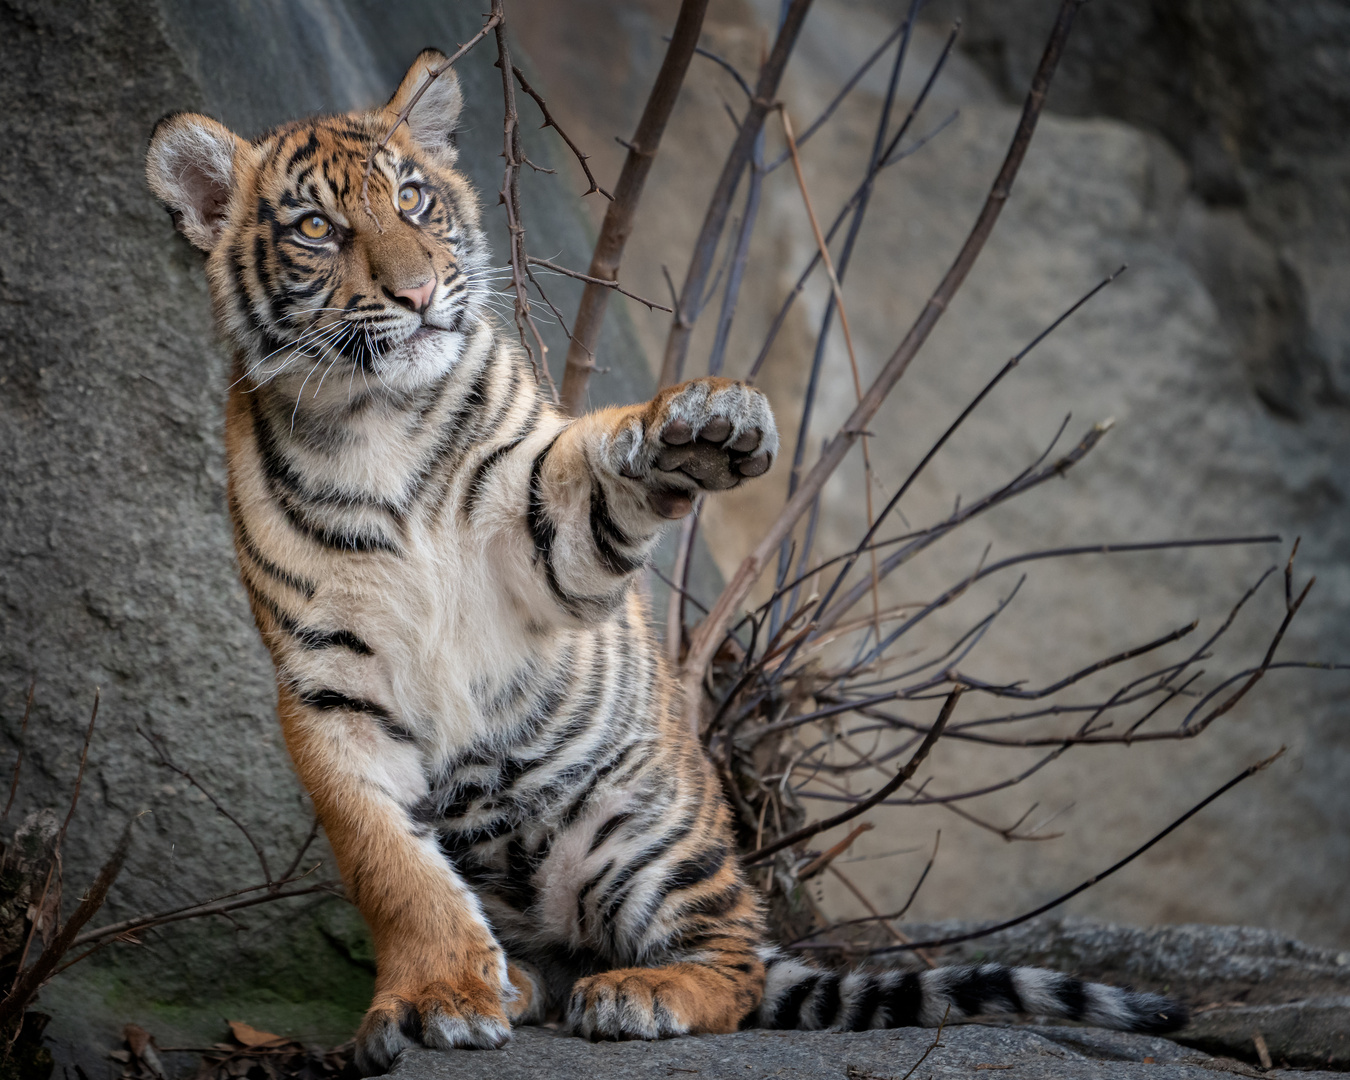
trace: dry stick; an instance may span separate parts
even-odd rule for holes
[[[940,1040],[952,1006],[948,1004],[943,1017],[938,1027],[933,1041],[911,1068],[900,1080],[910,1080],[914,1073],[932,1051],[940,1047]]]
[[[835,865],[831,864],[828,869],[852,894],[869,912],[874,919],[883,920],[881,913],[861,889]],[[883,921],[882,926],[894,941],[905,944],[913,940],[888,922]],[[916,955],[930,968],[936,968],[936,961],[926,952],[917,950]]]
[[[828,931],[841,929],[850,926],[868,923],[879,919],[887,923],[900,918],[908,911],[916,898],[935,862],[940,844],[941,831],[937,830],[934,849],[904,905],[897,911],[888,915],[880,915],[875,918],[859,918],[845,921],[815,931],[792,943],[792,947],[801,946],[810,939]]]
[[[509,48],[505,33],[505,19],[501,0],[492,0],[492,16],[495,21],[494,32],[498,49],[497,66],[502,74],[504,115],[503,122],[503,156],[506,161],[499,198],[506,210],[514,300],[514,319],[522,345],[535,369],[536,378],[548,385],[554,401],[558,401],[558,392],[548,367],[548,349],[531,315],[528,290],[529,274],[519,190],[519,173],[523,158]],[[537,358],[527,339],[527,330],[534,339],[538,352]]]
[[[832,863],[840,855],[847,851],[860,835],[871,830],[875,827],[871,822],[863,822],[856,826],[842,839],[803,867],[796,875],[799,882],[808,880],[828,868],[832,869]]]
[[[632,139],[627,145],[628,152],[594,248],[588,276],[599,281],[616,280],[623,252],[633,228],[635,214],[665,128],[676,101],[699,38],[708,0],[682,0],[672,38]],[[587,384],[595,366],[594,355],[611,290],[589,280],[580,302],[566,359],[561,398],[564,409],[575,415],[585,408]]]
[[[555,120],[542,96],[528,82],[519,68],[513,65],[512,70],[521,87],[538,105],[544,117],[544,121],[541,127],[552,127],[564,141],[576,158],[586,177],[589,184],[588,190],[582,193],[580,198],[598,191],[608,200],[613,201],[614,196],[598,185],[587,163],[589,156],[582,152]]]
[[[787,109],[783,107],[779,111],[788,150],[816,244],[829,280],[839,316],[849,358],[856,399],[860,404],[863,396],[861,380],[841,285],[811,201],[801,165],[797,144]],[[871,539],[877,528],[873,503],[872,471],[868,436],[864,434],[861,442],[864,468],[866,512],[868,526],[866,539]],[[870,554],[872,575],[873,620],[877,639],[881,638],[879,584],[877,554],[874,549]]]
[[[100,692],[96,687],[90,719],[84,737],[78,769],[67,814],[56,836],[52,851],[51,862],[35,909],[39,914],[44,911],[54,878],[60,886],[61,847],[78,804],[90,745],[99,710]],[[13,995],[24,976],[24,966],[30,951],[41,914],[38,919],[34,919],[28,933],[16,968],[15,979],[10,990]],[[57,917],[59,920],[59,896],[57,902]],[[4,1023],[0,1022],[0,1031]]]
[[[380,232],[384,231],[369,203],[368,186],[377,154],[384,149],[399,126],[406,122],[411,112],[432,82],[452,66],[500,23],[502,16],[498,5],[494,5],[493,12],[479,32],[442,64],[430,70],[409,101],[399,113],[390,128],[370,152],[363,172],[360,196],[363,207]]]
[[[1007,156],[966,242],[941,283],[860,404],[825,449],[817,463],[754,551],[745,559],[694,635],[683,673],[689,725],[697,732],[702,702],[701,677],[716,650],[734,609],[741,603],[796,522],[808,510],[832,474],[866,428],[895,384],[902,376],[963,283],[988,238],[1007,199],[1034,132],[1053,75],[1074,18],[1084,0],[1062,0],[1059,14],[1035,75]]]
[[[265,879],[270,887],[274,884],[264,851],[241,821],[232,814],[208,788],[199,781],[189,772],[178,765],[170,757],[156,736],[147,733],[138,726],[134,729],[155,751],[159,759],[159,764],[177,774],[206,797],[212,804],[217,812],[227,819],[243,836],[254,851]]]
[[[121,870],[131,843],[133,821],[127,824],[116,847],[99,872],[94,882],[70,918],[63,926],[35,963],[26,970],[22,969],[9,993],[0,1004],[0,1030],[4,1030],[26,1007],[51,974],[62,957],[70,948],[84,924],[97,912],[106,899],[108,891]]]
[[[980,930],[938,939],[872,949],[872,954],[913,950],[921,948],[939,948],[985,937],[1028,921],[1064,903],[1110,876],[1143,854],[1202,810],[1235,786],[1268,767],[1285,753],[1286,747],[1281,747],[1275,754],[1250,766],[1199,802],[1142,845],[1107,869],[1093,876],[1062,895],[1030,911],[1011,919]]]
[[[770,109],[776,104],[778,87],[812,0],[791,0],[768,59],[761,68],[754,95],[715,187],[697,240],[669,334],[659,384],[669,385],[680,380],[694,324],[705,295],[705,288],[738,183],[751,158],[755,143]]]
[[[293,877],[306,852],[317,837],[322,823],[316,815],[309,831],[293,859],[281,876],[283,882]]]
[[[905,766],[876,792],[841,813],[806,826],[745,856],[744,865],[752,865],[775,853],[853,819],[879,803],[909,780],[941,736],[963,692],[959,686],[949,694],[939,715],[922,742]]]
[[[299,889],[269,893],[237,900],[207,901],[187,907],[128,920],[80,935],[71,944],[84,944],[122,937],[132,933],[176,922],[219,914],[286,899],[323,892],[335,894],[342,882],[334,880],[321,882]],[[267,886],[256,886],[239,892],[257,892]]]
[[[24,741],[34,699],[36,684],[36,675],[30,683],[20,729],[18,741],[19,745],[8,797],[4,810],[0,817],[0,826],[7,822],[8,816],[15,800],[24,753]]]
[[[615,280],[608,280],[594,277],[541,258],[527,256],[527,264],[540,266],[603,288],[611,289],[643,304],[652,310],[658,310],[672,314],[673,309],[623,289]]]

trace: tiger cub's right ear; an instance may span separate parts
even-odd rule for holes
[[[146,173],[150,188],[169,210],[179,231],[196,247],[209,253],[219,242],[225,225],[230,196],[236,180],[236,156],[249,150],[250,144],[236,136],[219,122],[198,114],[181,113],[169,115],[158,122],[152,134],[147,154]]]

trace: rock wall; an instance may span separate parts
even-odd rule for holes
[[[95,686],[103,695],[83,796],[66,849],[67,896],[85,887],[127,819],[147,809],[132,856],[102,919],[122,918],[251,884],[261,875],[240,835],[179,778],[156,768],[136,728],[162,735],[176,760],[207,783],[267,849],[274,872],[284,865],[309,827],[310,811],[288,764],[275,721],[271,671],[236,579],[225,504],[221,425],[228,359],[213,335],[200,256],[178,237],[143,181],[143,153],[154,121],[171,110],[202,109],[248,137],[304,112],[360,107],[386,98],[417,51],[432,43],[450,52],[482,25],[478,6],[419,0],[392,8],[373,0],[138,3],[18,0],[0,6],[0,509],[0,724],[8,758],[14,751],[29,681],[37,679],[15,821],[34,806],[65,807]],[[123,1023],[135,1021],[180,1046],[219,1038],[222,1015],[332,1043],[347,1038],[368,1001],[370,960],[359,919],[340,901],[292,902],[209,924],[188,924],[151,934],[143,947],[117,946],[54,983],[42,1001],[57,1017],[49,1033],[92,1074]],[[489,205],[500,182],[501,89],[489,45],[461,65],[468,100],[463,158]],[[584,267],[592,238],[572,190],[547,175],[523,178],[532,250]],[[596,401],[637,399],[646,378],[621,313],[608,324],[606,347],[613,371],[594,380]],[[543,165],[553,159],[553,135],[528,133],[529,154]],[[564,281],[549,289],[563,307],[574,309],[577,291]],[[560,362],[567,343],[550,327],[553,356]]]

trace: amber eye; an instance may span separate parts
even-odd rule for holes
[[[413,213],[421,208],[423,201],[423,193],[420,187],[414,184],[406,184],[398,191],[398,206],[403,213]]]
[[[309,239],[317,240],[325,238],[333,230],[327,219],[320,215],[314,214],[302,219],[298,224],[299,231]]]

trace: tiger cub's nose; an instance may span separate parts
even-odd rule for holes
[[[436,282],[434,277],[415,287],[395,291],[394,296],[397,301],[419,314],[423,313],[431,301]]]

